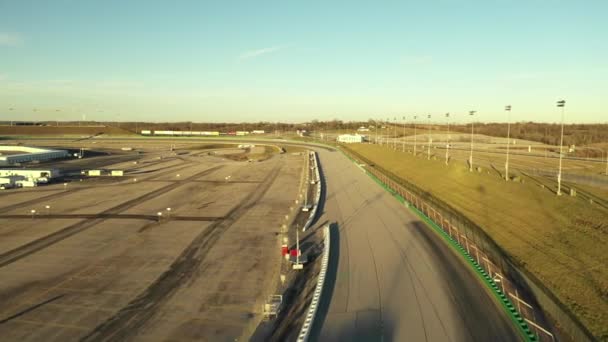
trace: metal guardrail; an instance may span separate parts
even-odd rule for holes
[[[312,209],[311,209],[309,217],[301,230],[306,231],[311,226],[316,214],[320,200],[322,184],[320,176],[318,158],[317,152],[311,151],[311,155],[313,156],[313,166],[315,170],[314,179],[316,182],[317,187],[316,188],[315,203]]]
[[[303,342],[308,341],[317,311],[320,304],[320,301],[324,286],[327,271],[329,262],[330,248],[330,227],[328,223],[324,228],[324,249],[321,267],[314,293],[303,324],[297,339],[298,342]]]

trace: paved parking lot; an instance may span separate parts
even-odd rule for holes
[[[90,178],[81,182],[72,179],[65,188],[62,182],[32,189],[19,189],[0,193],[0,286],[0,336],[7,340],[114,340],[119,339],[152,340],[232,340],[246,338],[260,321],[263,299],[274,291],[281,262],[278,231],[298,194],[303,157],[289,154],[277,155],[263,162],[238,162],[200,154],[195,150],[179,155],[154,146],[136,159],[102,166],[109,169],[125,169],[125,178]],[[37,209],[34,219],[29,214],[31,209]],[[163,213],[159,222],[158,211]]]

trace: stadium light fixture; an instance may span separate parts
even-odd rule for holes
[[[417,154],[417,143],[416,126],[416,121],[417,117],[415,114],[414,119],[414,156],[418,155]]]
[[[510,126],[511,120],[510,116],[512,107],[511,105],[506,105],[505,108],[506,113],[507,111],[508,121],[507,144],[507,150],[505,168],[505,180],[508,181],[509,179],[509,163],[510,141]]]
[[[471,125],[471,141],[470,148],[469,167],[469,171],[472,172],[473,170],[473,159],[474,139],[473,140],[474,133],[474,122],[472,118]],[[469,112],[470,117],[471,115],[471,119],[476,113],[476,111],[472,110],[470,111]]]
[[[447,122],[447,128],[446,147],[446,155],[445,164],[448,165],[449,163],[449,157],[450,139],[450,122],[449,117],[450,119],[450,113],[446,113],[445,115]]]
[[[405,116],[402,117],[403,128],[403,132],[402,147],[402,152],[405,152],[405,135],[406,137],[405,130]]]
[[[564,113],[566,100],[561,100],[557,102],[557,107],[562,109],[561,110],[561,128],[560,147],[559,152],[560,150],[559,159],[559,165],[557,179],[558,184],[557,193],[558,196],[561,196],[561,186],[562,170],[563,148],[564,123]]]
[[[431,154],[431,146],[432,142],[431,133],[431,114],[428,114],[428,136],[429,140],[428,145],[427,159],[430,160]]]

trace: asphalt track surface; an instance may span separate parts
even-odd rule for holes
[[[313,340],[326,341],[514,341],[522,340],[514,325],[476,276],[450,248],[416,216],[397,201],[341,153],[318,150],[327,188],[323,212],[318,222],[337,222],[332,231],[332,251],[325,292],[312,334]]]

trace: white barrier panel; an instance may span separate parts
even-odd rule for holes
[[[304,322],[297,339],[298,342],[308,341],[313,323],[319,306],[327,271],[330,251],[330,227],[328,223],[324,228],[324,249],[321,268],[313,296],[313,298],[308,309]]]

